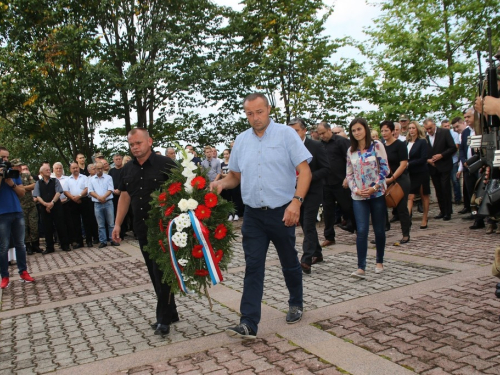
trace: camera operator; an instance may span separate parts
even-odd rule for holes
[[[16,252],[17,264],[21,280],[25,282],[33,282],[34,280],[27,271],[26,258],[26,251],[24,243],[25,229],[24,215],[20,203],[20,198],[24,196],[25,190],[18,172],[10,169],[9,156],[9,152],[5,147],[0,147],[0,247],[0,267],[1,281],[0,288],[4,289],[8,287],[10,283],[9,277],[8,258],[9,241],[12,239]]]

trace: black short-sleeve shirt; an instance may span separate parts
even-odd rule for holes
[[[122,169],[120,190],[125,191],[131,196],[131,206],[134,217],[134,230],[139,239],[145,240],[147,237],[147,230],[146,221],[150,209],[151,193],[156,190],[160,189],[161,185],[168,179],[171,169],[177,165],[171,158],[153,153],[149,157],[141,166],[135,158],[131,161],[125,164]]]
[[[399,167],[401,161],[408,160],[408,152],[406,144],[400,140],[396,139],[397,140],[390,145],[384,144],[386,151],[387,156],[389,165],[391,172],[391,176]],[[408,173],[406,168],[403,174]]]

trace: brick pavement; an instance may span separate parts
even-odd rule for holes
[[[433,292],[422,295],[410,295],[406,298],[374,308],[365,309],[324,321],[318,322],[321,328],[345,340],[408,368],[420,374],[500,374],[500,325],[498,319],[500,308],[500,300],[492,298],[492,277],[485,277],[449,288],[437,289]]]

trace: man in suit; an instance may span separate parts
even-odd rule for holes
[[[452,156],[456,151],[456,146],[449,130],[436,127],[435,121],[431,118],[424,119],[424,127],[427,133],[427,138],[430,144],[428,162],[430,175],[434,185],[440,209],[440,213],[434,219],[442,219],[446,221],[451,220],[452,206],[451,177],[451,173],[453,166]]]
[[[306,138],[307,128],[304,122],[301,118],[296,118],[290,121],[288,125],[292,127],[297,133],[312,156],[312,160],[309,164],[312,174],[312,178],[308,193],[304,200],[300,210],[300,217],[299,221],[304,234],[303,249],[303,254],[301,260],[301,266],[304,273],[311,274],[312,261],[313,257],[322,259],[322,248],[320,245],[316,228],[317,214],[320,206],[323,200],[323,190],[324,180],[329,172],[329,164],[325,149],[322,144],[318,141]]]
[[[325,148],[329,164],[329,171],[323,189],[323,214],[325,225],[324,234],[325,240],[322,244],[323,247],[335,244],[335,231],[334,227],[335,221],[335,202],[338,202],[345,217],[347,222],[345,226],[340,226],[341,229],[354,233],[355,227],[354,212],[353,214],[351,193],[348,187],[346,179],[347,150],[350,146],[350,141],[340,135],[333,134],[332,128],[325,122],[321,122],[317,127],[322,143]],[[322,257],[313,259],[313,264],[322,260]]]
[[[475,185],[479,177],[478,173],[471,173],[466,161],[475,154],[475,150],[469,146],[467,140],[469,136],[475,136],[474,125],[474,109],[469,107],[464,114],[464,117],[466,126],[461,135],[461,143],[459,149],[459,156],[463,166],[463,176],[465,188],[467,194],[464,198],[464,207],[467,208],[467,212],[471,212],[470,200],[474,192]],[[464,218],[474,220],[474,224],[468,228],[472,229],[479,229],[485,227],[484,220],[476,215],[469,215],[471,216]]]

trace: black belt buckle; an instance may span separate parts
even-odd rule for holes
[[[268,206],[264,206],[259,208],[262,210],[267,210],[270,208]]]

